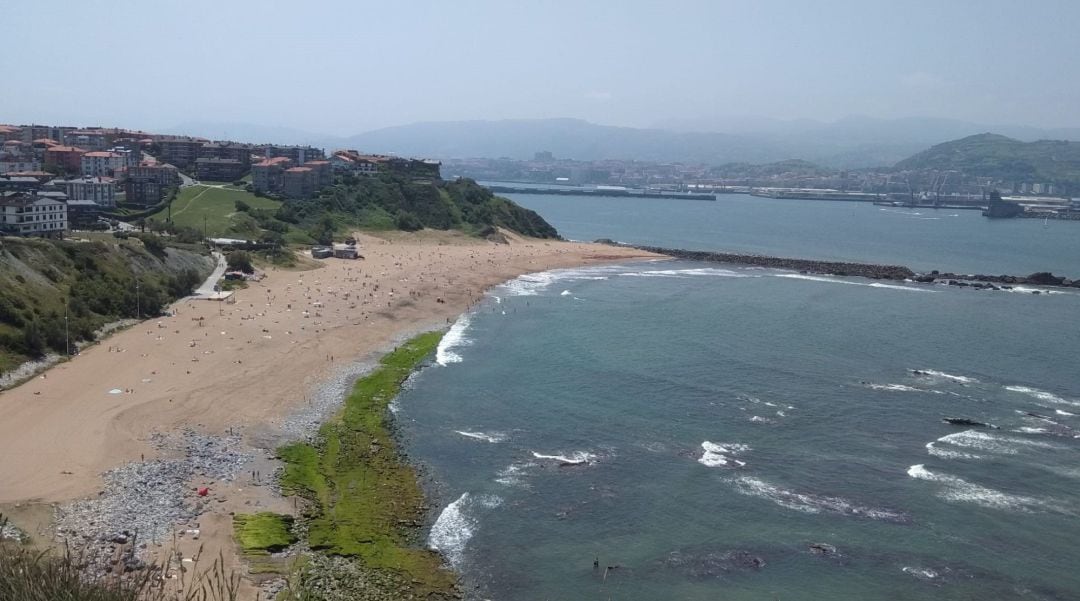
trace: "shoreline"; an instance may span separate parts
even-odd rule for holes
[[[81,499],[104,504],[140,479],[139,470],[173,469],[165,474],[181,483],[166,491],[147,490],[146,505],[165,498],[177,513],[151,516],[177,537],[176,550],[189,558],[200,549],[213,556],[222,554],[229,569],[247,572],[233,539],[230,513],[295,512],[289,498],[278,496],[270,480],[276,464],[271,452],[282,441],[306,429],[294,423],[326,381],[340,379],[350,389],[382,352],[415,332],[446,328],[493,287],[530,272],[658,257],[641,251],[570,242],[527,239],[512,235],[507,245],[440,231],[416,234],[360,235],[365,261],[327,261],[313,271],[272,270],[265,280],[237,293],[235,304],[183,301],[173,304],[174,315],[143,322],[110,336],[108,350],[99,345],[0,396],[0,409],[8,417],[0,426],[0,478],[5,484],[0,503],[28,507],[66,507]],[[91,532],[100,537],[122,526],[98,522],[92,529],[77,519],[68,532],[60,533],[52,525],[28,524],[32,536],[45,543]],[[190,451],[211,440],[225,441],[226,458]],[[330,403],[306,417],[309,429],[335,408]],[[240,598],[253,598],[259,589],[248,576]],[[102,474],[111,470],[121,479],[103,485]],[[148,547],[151,555],[166,550],[159,544]],[[208,488],[207,497],[195,496],[195,488]],[[93,506],[83,516],[101,517]]]

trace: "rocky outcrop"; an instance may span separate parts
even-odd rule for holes
[[[883,265],[843,262],[836,262],[742,254],[684,250],[647,246],[629,245],[614,243],[609,240],[598,240],[597,242],[633,247],[637,249],[682,259],[702,261],[739,264],[771,268],[841,276],[863,277],[873,279],[903,280],[915,278],[916,274],[907,267],[892,265]]]
[[[745,254],[697,251],[620,243],[609,239],[597,239],[595,243],[632,248],[681,259],[746,265],[818,274],[904,281],[931,284],[935,283],[976,289],[1007,290],[1019,285],[1080,288],[1080,280],[1057,276],[1049,272],[1039,272],[1024,276],[973,274],[962,274],[934,271],[919,274],[904,266],[810,260]]]

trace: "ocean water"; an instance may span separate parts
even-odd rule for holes
[[[989,220],[975,210],[909,209],[876,206],[870,203],[759,198],[741,194],[719,195],[717,201],[568,197],[520,194],[507,196],[523,206],[536,210],[568,239],[591,240],[604,237],[627,242],[699,250],[724,251],[826,260],[842,260],[905,265],[916,270],[938,270],[960,273],[982,273],[1024,275],[1043,270],[1080,279],[1080,230],[1075,222],[1017,219]]]
[[[463,576],[470,598],[499,600],[566,599],[1080,599],[1080,424],[1079,295],[978,291],[665,260],[530,274],[501,286],[455,324],[430,365],[412,380],[395,405],[407,452],[426,474],[434,507],[428,545],[440,549]],[[992,423],[997,429],[948,425],[945,415]],[[671,230],[646,241],[688,246]],[[631,242],[634,224],[608,221]],[[803,256],[790,239],[783,254]]]

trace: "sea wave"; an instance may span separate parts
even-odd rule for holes
[[[914,292],[936,292],[932,289],[892,284],[887,284],[879,282],[869,282],[853,281],[823,276],[816,276],[803,274],[787,273],[774,274],[775,277],[804,280],[810,281],[841,284],[907,291]]]
[[[901,392],[926,392],[922,389],[902,384],[879,384],[869,383],[864,385],[869,389],[877,390]]]
[[[462,357],[453,349],[459,349],[464,346],[471,344],[471,340],[466,337],[466,332],[471,323],[470,318],[468,314],[464,314],[457,319],[441,340],[436,350],[436,363],[442,366],[446,366],[452,363],[457,363],[462,361]]]
[[[522,275],[501,285],[498,289],[507,296],[537,296],[556,282],[593,281],[607,280],[613,275],[619,274],[627,268],[615,265],[613,266],[598,266],[569,269],[561,269]]]
[[[744,278],[761,277],[760,275],[743,273],[738,272],[728,269],[708,267],[710,268],[695,268],[679,269],[657,270],[635,271],[622,273],[619,275],[633,277],[656,277],[679,278],[709,276],[713,277]]]
[[[590,464],[596,461],[598,455],[584,451],[576,451],[568,455],[560,454],[544,454],[532,451],[533,458],[557,461],[561,464],[570,465]]]
[[[1023,447],[1046,449],[1054,449],[1060,447],[1050,443],[1014,437],[996,435],[974,430],[967,430],[939,437],[936,442],[943,443],[958,447],[1005,455],[1017,455]]]
[[[508,486],[518,486],[524,484],[524,477],[528,469],[537,466],[532,462],[515,462],[496,473],[495,482]]]
[[[494,508],[501,504],[502,498],[492,495],[473,496],[466,492],[446,507],[439,515],[432,527],[428,539],[428,547],[443,554],[454,568],[460,568],[463,562],[466,546],[478,527],[478,518],[474,515],[477,508]]]
[[[719,444],[705,441],[700,444],[703,450],[702,455],[698,460],[699,463],[708,467],[734,466],[743,467],[746,463],[733,457],[750,450],[750,447],[744,444],[736,443],[727,443]]]
[[[937,441],[926,443],[925,447],[928,453],[932,456],[949,459],[981,459],[980,455],[953,450],[940,448],[935,445]]]
[[[898,511],[880,508],[865,507],[843,498],[797,492],[779,487],[765,481],[751,477],[741,477],[731,480],[737,492],[746,495],[762,498],[789,509],[811,514],[828,513],[896,522],[906,522],[910,518],[905,514]]]
[[[971,377],[951,374],[933,369],[911,369],[912,374],[919,376],[922,375],[951,380],[960,383],[968,384],[969,383],[977,383],[978,379]]]
[[[1052,393],[1031,387],[1015,385],[1012,385],[1003,387],[1007,390],[1024,394],[1045,402],[1067,405],[1076,407],[1080,407],[1080,401],[1069,400]]]
[[[507,437],[506,434],[499,432],[487,433],[481,432],[459,431],[455,431],[455,433],[468,438],[479,440],[491,443],[499,443],[505,441]]]
[[[973,503],[986,508],[1012,510],[1029,511],[1036,508],[1052,508],[1050,504],[1043,500],[1033,497],[1006,493],[969,482],[956,476],[927,470],[924,464],[917,464],[909,467],[907,471],[908,476],[915,479],[933,482],[942,485],[939,496],[948,501]]]

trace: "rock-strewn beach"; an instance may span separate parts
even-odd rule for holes
[[[322,392],[344,388],[363,366],[413,332],[442,327],[482,296],[484,289],[528,272],[655,256],[635,249],[527,239],[507,234],[509,244],[498,244],[453,233],[425,232],[359,237],[363,261],[327,260],[318,270],[271,270],[264,279],[235,294],[234,302],[182,301],[173,306],[171,316],[150,320],[119,333],[20,386],[0,393],[0,504],[46,503],[59,505],[64,537],[119,540],[125,530],[143,529],[139,536],[154,552],[153,533],[188,558],[201,548],[206,556],[224,555],[227,566],[242,569],[231,536],[231,512],[294,511],[294,504],[278,495],[272,473],[278,467],[268,454],[283,441],[312,430],[313,420],[332,410]],[[45,541],[59,532],[54,530],[31,533]],[[244,595],[253,598],[256,588],[245,584]],[[150,516],[151,501],[165,507]]]

